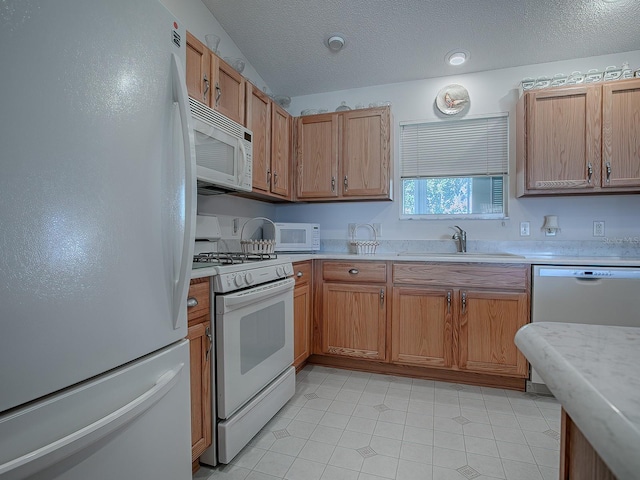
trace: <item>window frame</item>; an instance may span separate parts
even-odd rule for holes
[[[400,162],[398,170],[399,179],[399,220],[452,220],[456,219],[463,220],[504,220],[508,219],[509,192],[510,174],[509,170],[510,150],[510,116],[508,112],[497,113],[468,116],[463,119],[447,119],[443,120],[431,119],[405,121],[399,122],[400,129],[399,140],[399,151]],[[477,120],[495,118],[505,117],[507,131],[506,138],[506,173],[501,174],[486,175],[492,177],[502,176],[503,180],[503,213],[467,214],[404,214],[404,194],[403,181],[406,179],[413,179],[417,180],[424,179],[447,178],[466,178],[481,177],[481,175],[422,176],[418,177],[402,177],[402,150],[403,146],[402,137],[402,127],[409,125],[413,125],[427,123],[435,123],[454,122],[464,120]]]

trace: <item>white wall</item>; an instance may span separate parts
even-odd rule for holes
[[[347,238],[347,223],[381,223],[382,238],[390,240],[409,239],[442,239],[451,237],[450,225],[458,224],[468,231],[469,238],[476,240],[538,240],[546,238],[540,229],[544,215],[558,214],[562,231],[555,240],[596,240],[592,235],[594,220],[605,220],[606,237],[626,237],[640,235],[640,195],[578,196],[515,199],[515,107],[519,94],[519,83],[523,78],[568,73],[577,70],[585,72],[592,68],[601,70],[610,65],[622,65],[626,60],[633,69],[640,67],[640,50],[626,53],[527,66],[456,76],[445,77],[304,96],[293,98],[289,110],[294,115],[299,115],[301,110],[310,108],[335,110],[342,100],[353,108],[357,104],[367,104],[377,101],[391,101],[394,120],[394,186],[395,198],[393,202],[374,202],[307,204],[295,204],[277,207],[277,221],[311,221],[320,223],[322,238],[327,239]],[[510,190],[508,210],[509,219],[503,220],[399,220],[400,211],[398,162],[399,154],[399,122],[414,120],[438,120],[447,117],[437,111],[434,101],[438,90],[451,83],[461,84],[469,91],[471,105],[460,115],[469,116],[502,112],[508,112],[510,117]],[[531,221],[531,237],[519,237],[519,225],[521,221]]]

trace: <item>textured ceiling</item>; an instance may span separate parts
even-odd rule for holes
[[[640,0],[620,0],[614,3],[601,0],[202,0],[275,94],[294,96],[435,77],[630,51],[640,49]],[[447,52],[459,48],[470,51],[470,60],[460,68],[446,65],[444,59]],[[342,51],[333,54],[325,45],[327,37],[336,32],[343,34],[347,42]]]

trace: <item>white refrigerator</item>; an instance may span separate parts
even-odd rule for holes
[[[183,25],[155,0],[6,0],[0,4],[0,326],[0,479],[191,479],[189,380],[189,349],[187,340],[186,303],[192,258],[195,217],[195,164],[184,74],[186,33]]]

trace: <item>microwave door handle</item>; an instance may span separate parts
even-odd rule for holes
[[[238,144],[240,148],[240,152],[242,157],[238,171],[238,184],[241,185],[245,175],[245,168],[247,157],[246,150],[242,140],[238,140]]]
[[[171,223],[178,224],[175,228],[176,244],[181,246],[181,252],[173,258],[180,261],[173,280],[173,328],[178,330],[183,322],[186,326],[186,307],[193,254],[195,232],[196,192],[195,169],[195,155],[194,134],[190,124],[191,120],[188,104],[188,97],[184,75],[181,69],[181,63],[174,53],[172,56],[171,68],[173,89],[174,105],[177,103],[180,121],[183,149],[182,155],[174,152],[176,156],[184,161],[184,176],[180,179],[184,184],[184,212],[180,212],[178,218],[183,217],[184,231],[180,221]]]

